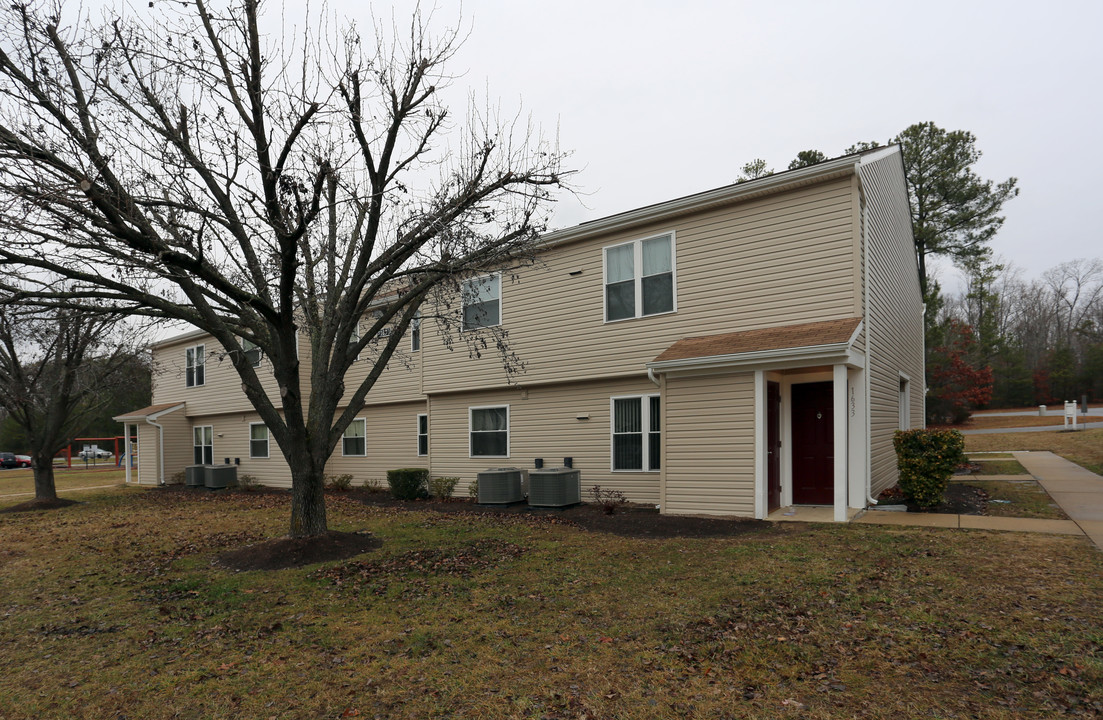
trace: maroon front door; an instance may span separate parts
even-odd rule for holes
[[[780,507],[781,501],[780,449],[780,414],[781,398],[779,382],[767,382],[767,451],[768,513]]]
[[[793,504],[832,505],[834,501],[834,442],[833,419],[833,384],[829,382],[795,384],[791,386],[793,481]]]

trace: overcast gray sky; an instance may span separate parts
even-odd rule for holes
[[[461,12],[470,34],[453,67],[466,73],[457,88],[488,93],[507,109],[522,104],[545,129],[558,127],[562,147],[571,149],[585,206],[566,198],[555,213],[554,225],[566,226],[733,182],[742,164],[759,156],[782,171],[801,149],[818,149],[833,157],[858,140],[886,141],[911,123],[929,120],[944,128],[973,131],[984,155],[977,169],[987,179],[1019,178],[1022,195],[1005,206],[1007,221],[993,247],[1032,276],[1064,260],[1103,255],[1098,221],[1099,190],[1090,176],[1103,161],[1099,132],[1103,105],[1103,2],[769,2],[608,2],[604,0],[539,2],[466,0]],[[460,4],[440,1],[435,9],[435,23],[451,23],[460,15]],[[340,0],[334,9],[369,26],[367,7]],[[375,15],[408,16],[415,3],[374,4]]]

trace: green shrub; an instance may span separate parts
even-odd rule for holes
[[[325,486],[330,490],[343,492],[351,490],[354,477],[350,474],[342,474],[340,475],[327,475],[325,478]]]
[[[948,481],[957,466],[966,461],[963,436],[957,430],[939,430],[918,429],[895,432],[894,445],[898,457],[899,486],[908,500],[918,506],[925,508],[936,506],[941,502]]]
[[[443,477],[434,477],[429,480],[429,491],[432,496],[445,500],[451,498],[454,490],[460,479],[459,477],[449,476]]]
[[[428,478],[428,469],[422,468],[408,468],[387,471],[387,479],[393,498],[401,500],[411,500],[428,497],[426,489]]]
[[[477,500],[478,496],[478,481],[477,476],[469,485],[468,490],[469,496]]]

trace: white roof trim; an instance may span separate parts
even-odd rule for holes
[[[629,211],[568,228],[551,232],[543,236],[542,244],[548,246],[579,240],[624,229],[647,222],[659,221],[670,217],[730,203],[747,198],[781,190],[789,186],[853,173],[863,155],[850,155],[790,171],[786,171],[758,179],[730,185],[681,198]]]
[[[735,368],[790,361],[804,361],[809,363],[835,361],[856,365],[864,365],[864,355],[852,352],[852,345],[864,327],[864,321],[860,321],[846,342],[784,348],[662,361],[653,361],[646,364],[647,368],[661,372],[715,368]]]
[[[173,406],[152,414],[144,415],[134,415],[130,414],[117,416],[113,417],[112,420],[122,422],[132,420],[141,420],[150,419],[155,420],[166,414],[176,411],[185,407],[186,402],[181,402]]]

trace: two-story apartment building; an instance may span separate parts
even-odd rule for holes
[[[350,473],[360,482],[399,467],[428,467],[432,474],[460,476],[463,486],[488,467],[560,466],[568,456],[581,472],[584,491],[593,485],[622,490],[631,501],[658,505],[664,513],[763,517],[780,507],[796,504],[832,506],[839,522],[897,479],[892,432],[923,423],[923,313],[903,169],[898,147],[888,147],[661,203],[545,235],[539,263],[512,274],[491,274],[468,284],[467,323],[508,327],[510,348],[525,362],[525,371],[510,385],[499,358],[449,350],[429,320],[404,345],[404,358],[393,360],[330,460],[328,473]],[[288,467],[241,391],[239,378],[209,336],[197,331],[155,344],[154,406],[116,418],[137,430],[141,454],[132,482],[161,483],[192,462],[240,462],[240,471],[276,486],[291,484]],[[368,371],[367,361],[350,371],[350,386]]]

